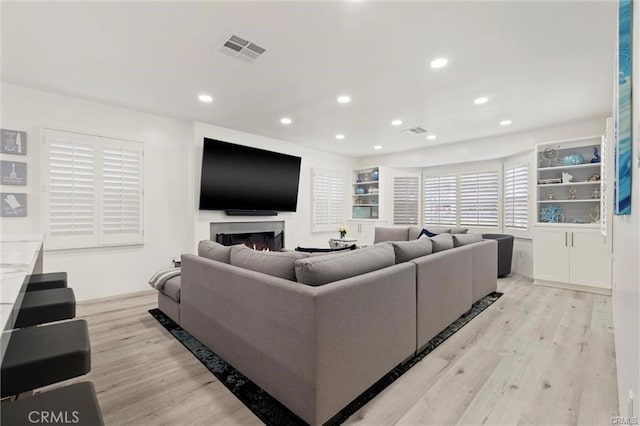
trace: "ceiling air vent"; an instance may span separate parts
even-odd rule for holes
[[[252,62],[264,53],[266,49],[248,40],[242,38],[236,35],[229,35],[225,40],[220,47],[220,50],[224,53],[246,62]]]
[[[427,133],[427,130],[422,127],[418,126],[416,127],[410,128],[402,130],[403,133],[407,133],[420,134]]]

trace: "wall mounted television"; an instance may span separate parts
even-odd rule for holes
[[[297,203],[301,158],[293,156],[231,143],[213,139],[204,138],[199,208],[201,210],[225,210],[229,214],[260,214],[260,212],[296,212]]]

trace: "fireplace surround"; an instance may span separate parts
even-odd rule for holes
[[[244,244],[249,247],[258,250],[281,251],[284,247],[284,221],[263,221],[259,222],[210,222],[210,239],[219,243],[227,246],[239,244]]]

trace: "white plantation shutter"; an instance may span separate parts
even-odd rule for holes
[[[504,227],[508,228],[527,229],[528,225],[528,165],[525,164],[506,168],[504,177],[505,181],[504,192]]]
[[[142,240],[143,231],[142,226],[142,201],[143,197],[142,176],[142,164],[143,160],[141,146],[132,146],[128,144],[128,148],[123,147],[120,142],[118,146],[108,146],[102,148],[102,180],[101,239],[104,244],[125,243],[130,243]]]
[[[394,177],[393,210],[393,224],[418,225],[419,221],[419,177]]]
[[[338,227],[343,224],[344,216],[344,178],[338,173],[324,170],[314,169],[313,174],[312,193],[313,191],[313,219],[312,228],[314,232],[333,231],[337,231]]]
[[[498,209],[499,199],[499,177],[497,171],[490,171],[486,172],[460,174],[460,224],[463,226],[478,226],[497,227],[499,213]]]
[[[138,244],[143,242],[143,144],[76,133],[45,129],[44,142],[46,150],[45,161],[45,214],[46,218],[45,249],[79,248],[121,244]]]
[[[448,176],[428,177],[424,179],[424,225],[434,225],[438,224],[447,225],[456,225],[457,219],[457,177],[454,175]]]
[[[68,247],[81,246],[94,243],[97,239],[98,230],[96,225],[97,215],[96,177],[95,172],[97,161],[96,149],[91,145],[79,143],[73,139],[66,138],[62,135],[53,135],[47,146],[46,158],[48,165],[49,178],[46,199],[48,205],[47,224],[47,239],[60,247]]]

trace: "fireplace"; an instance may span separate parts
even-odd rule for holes
[[[242,244],[254,249],[264,251],[281,251],[284,247],[284,221],[267,221],[263,222],[210,222],[210,239],[226,246]]]

